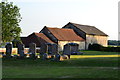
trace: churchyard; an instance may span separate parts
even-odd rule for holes
[[[65,46],[64,48],[63,54],[58,52],[57,49],[57,45],[53,44],[47,44],[47,48],[46,50],[45,46],[41,47],[40,53],[37,53],[36,49],[36,45],[33,43],[30,44],[29,49],[27,53],[29,53],[29,54],[28,58],[26,54],[25,55],[24,45],[20,43],[18,46],[17,51],[13,51],[18,53],[16,57],[16,53],[12,53],[12,48],[10,44],[9,43],[7,47],[6,45],[6,55],[2,56],[2,78],[42,78],[86,78],[90,79],[97,78],[106,78],[110,79],[112,78],[115,80],[116,80],[119,78],[118,73],[119,67],[118,67],[120,62],[119,61],[120,56],[118,52],[110,52],[96,51],[92,51],[86,50],[78,51],[77,47],[74,44],[74,47],[72,46],[68,45],[68,47]],[[71,55],[71,53],[76,53],[73,55]],[[73,50],[75,52],[70,52]],[[70,55],[70,59],[69,57],[68,55]],[[69,47],[73,47],[73,48],[71,48]],[[38,56],[39,54],[39,58]]]

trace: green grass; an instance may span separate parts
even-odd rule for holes
[[[30,67],[24,66],[26,67],[21,68],[23,67],[19,68],[21,67],[14,67],[14,69],[9,69],[9,72],[5,70],[4,72],[3,70],[3,78],[117,78],[118,76],[118,74],[116,70],[111,69],[107,69],[91,68],[87,68],[71,67],[49,67],[51,66],[47,67],[40,67],[36,66]],[[7,72],[9,73],[5,73],[5,71]]]
[[[2,60],[3,70],[2,68],[3,74],[2,78],[118,78],[118,64],[120,64],[118,61],[120,57],[118,58],[112,57],[114,58],[81,58],[77,59],[75,58],[69,59],[71,60],[66,60],[59,62],[52,61],[48,60],[44,61],[40,59],[33,60],[31,59],[25,59],[19,60],[21,59],[17,59],[11,58],[13,59],[7,59],[3,58]],[[91,51],[81,51],[84,52],[84,55],[105,55],[109,54],[110,55],[117,54],[119,53],[113,52],[109,52]],[[73,58],[75,55],[72,55]]]
[[[25,59],[21,60],[17,59],[3,59],[3,78],[117,78],[118,76],[118,69],[114,68],[117,67],[118,67],[118,58],[90,58],[86,59],[73,59],[67,60],[60,62],[54,62],[49,60],[45,61],[38,59],[34,60],[30,59]]]
[[[115,55],[118,54],[116,55],[120,54],[120,52],[110,52],[98,51],[93,51],[85,50],[80,51],[84,53],[83,55]]]

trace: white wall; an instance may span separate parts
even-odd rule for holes
[[[68,43],[75,43],[79,44],[79,50],[85,50],[85,41],[58,41],[58,51],[62,51],[64,47],[64,45],[66,45]]]
[[[108,41],[108,37],[106,36],[102,36],[94,35],[96,36],[90,35],[86,35],[86,46],[88,50],[88,45],[91,44],[96,43],[100,44],[104,46],[107,46]]]

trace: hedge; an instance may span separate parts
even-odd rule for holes
[[[103,47],[102,45],[98,44],[89,44],[88,49],[89,50],[101,51],[114,52],[120,52],[120,47]]]

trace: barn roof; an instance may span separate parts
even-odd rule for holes
[[[109,36],[97,28],[93,26],[86,25],[78,24],[70,22],[69,21],[68,25],[69,23],[73,25],[87,34],[98,35]]]
[[[72,29],[68,29],[58,28],[53,28],[47,27],[47,28],[58,40],[67,41],[83,41],[84,39],[83,38],[78,36]]]
[[[55,43],[52,41],[42,33],[33,33],[28,36],[26,37],[21,37],[21,41],[22,39],[23,44],[26,44],[24,45],[28,47],[30,43],[33,43],[31,42],[36,43],[36,46],[40,46],[41,44],[48,43]]]
[[[47,36],[42,33],[34,33],[36,36],[44,40],[48,43],[54,43],[54,42],[50,40]]]

